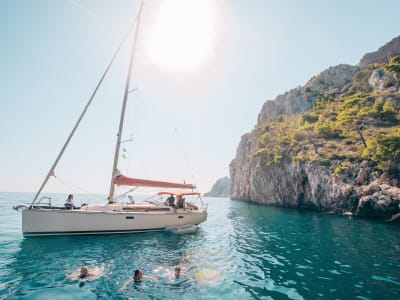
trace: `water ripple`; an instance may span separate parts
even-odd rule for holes
[[[128,235],[23,239],[20,232],[20,216],[17,212],[5,213],[0,211],[0,299],[49,299],[62,297],[68,299],[210,299],[389,299],[400,299],[400,280],[398,270],[400,266],[400,235],[398,227],[365,220],[357,220],[325,215],[266,207],[223,199],[209,199],[209,218],[195,234],[179,236],[164,232]],[[104,267],[105,274],[97,280],[85,283],[81,288],[77,283],[66,281],[66,275],[75,271],[83,265]],[[147,280],[139,284],[129,284],[124,291],[118,291],[131,276],[136,268],[141,268],[145,274],[155,276],[157,280]],[[178,281],[169,276],[177,265],[181,266],[184,275]],[[14,202],[12,193],[9,203],[0,205],[5,208]],[[5,196],[0,194],[0,198],[9,199],[10,193]]]

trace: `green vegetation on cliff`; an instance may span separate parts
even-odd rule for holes
[[[256,129],[258,134],[258,147],[254,155],[260,155],[264,158],[267,165],[278,164],[283,160],[290,160],[294,162],[315,161],[325,165],[334,159],[344,160],[334,172],[339,173],[350,166],[352,162],[368,159],[376,162],[383,171],[387,171],[394,177],[399,178],[400,154],[400,95],[399,91],[400,69],[400,57],[396,56],[389,64],[380,66],[370,66],[361,69],[354,75],[352,84],[339,91],[320,91],[320,95],[310,111],[295,115],[285,115],[270,121]],[[397,81],[379,90],[373,90],[368,81],[374,69],[381,67]]]
[[[400,80],[400,56],[397,56],[392,58],[390,63],[384,67],[385,71],[398,80]]]

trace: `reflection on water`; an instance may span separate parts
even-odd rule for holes
[[[235,229],[231,235],[236,251],[241,253],[237,269],[244,277],[234,282],[258,299],[268,295],[276,299],[300,299],[333,298],[345,299],[354,297],[396,299],[400,296],[400,274],[399,269],[400,263],[398,226],[357,219],[353,219],[273,208],[262,209],[258,206],[244,203],[233,203],[229,216]],[[383,279],[375,275],[384,273]]]
[[[398,226],[369,221],[266,207],[225,199],[209,198],[209,217],[196,233],[181,236],[166,232],[101,236],[37,238],[22,238],[20,231],[20,214],[13,211],[4,212],[15,200],[2,201],[0,213],[0,299],[49,299],[62,297],[66,299],[125,299],[131,297],[135,299],[345,299],[353,298],[368,299],[398,299],[400,295],[400,235]],[[65,280],[66,276],[84,265],[104,267],[104,275],[96,280],[86,282],[81,288],[78,283]],[[143,280],[140,284],[131,283],[122,291],[118,291],[131,277],[137,268],[155,278]],[[175,266],[182,267],[182,274],[178,279],[173,276]]]

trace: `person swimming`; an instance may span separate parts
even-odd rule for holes
[[[188,269],[182,274],[180,266],[175,268],[173,273],[172,271],[168,277],[169,281],[168,285],[180,285],[187,282],[194,282],[198,284],[205,285],[214,284],[220,280],[221,273],[217,270],[211,269],[204,269],[197,271],[197,266],[193,266]],[[173,283],[170,282],[173,281]]]
[[[81,269],[80,273],[79,278],[84,278],[88,276],[89,274],[89,270],[87,266],[83,266]]]
[[[179,279],[181,272],[181,268],[179,267],[175,267],[174,272],[175,279]]]
[[[133,280],[135,282],[141,282],[143,278],[143,274],[141,270],[140,269],[136,269],[134,273]]]
[[[86,266],[82,266],[81,269],[74,272],[66,277],[66,280],[73,281],[79,281],[79,287],[83,286],[86,281],[92,281],[102,276],[104,272],[104,267],[94,267],[90,269]]]
[[[136,269],[134,272],[134,274],[128,281],[127,280],[119,290],[120,292],[124,290],[125,290],[129,283],[133,282],[136,283],[141,283],[143,279],[157,280],[157,278],[153,276],[149,276],[143,275],[143,273],[140,269]]]

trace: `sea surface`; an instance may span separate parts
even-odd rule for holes
[[[203,198],[208,204],[209,215],[207,221],[199,226],[197,232],[181,236],[168,232],[142,233],[122,235],[32,238],[23,238],[21,231],[21,213],[13,210],[12,206],[30,201],[34,194],[22,193],[0,193],[0,299],[228,299],[400,299],[400,226],[375,221],[268,207],[222,198]],[[102,276],[95,280],[81,283],[67,280],[66,276],[76,271],[83,265],[104,270]],[[137,284],[129,282],[124,290],[120,290],[138,267],[144,274],[152,277]],[[176,266],[182,267],[182,276],[177,280],[169,276]],[[96,199],[95,195],[79,197]],[[53,195],[60,198],[67,195]]]

